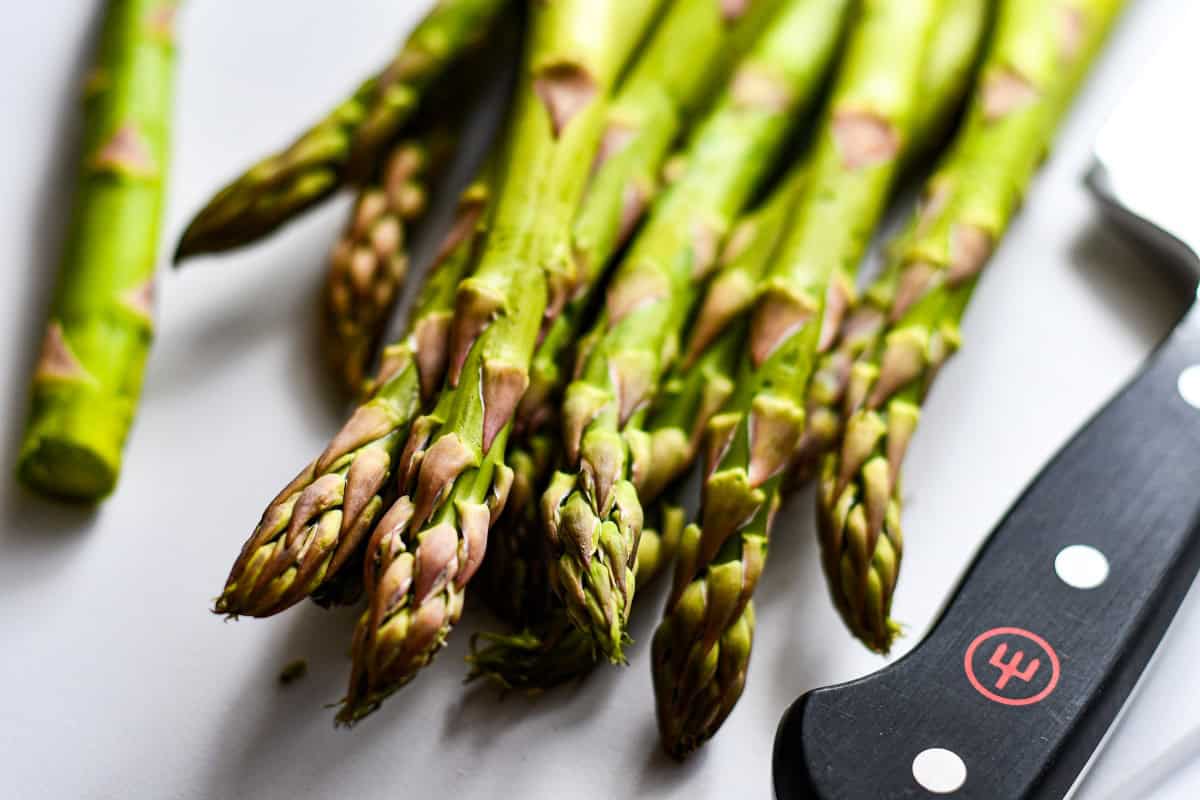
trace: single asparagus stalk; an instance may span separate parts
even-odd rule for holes
[[[466,584],[482,561],[489,527],[502,510],[514,473],[503,461],[513,415],[528,384],[530,363],[545,314],[570,269],[570,223],[582,197],[595,153],[599,146],[616,80],[661,4],[660,0],[561,0],[552,4],[533,3],[529,44],[499,177],[489,236],[475,273],[459,285],[451,342],[447,386],[433,412],[414,423],[400,461],[402,496],[378,525],[368,545],[365,574],[369,604],[355,631],[351,681],[338,720],[351,725],[412,679],[433,658],[461,614]]]
[[[847,427],[839,448],[824,459],[819,507],[823,560],[835,603],[852,632],[873,650],[888,652],[898,627],[889,616],[902,553],[900,522],[900,467],[919,420],[922,401],[941,365],[960,345],[959,325],[984,265],[1003,236],[1048,149],[1057,128],[1123,3],[1119,0],[1005,0],[992,46],[975,92],[968,122],[927,186],[922,207],[894,253],[889,269],[869,294],[868,303],[886,318],[886,328],[872,339],[854,368],[846,398]]]
[[[605,308],[590,335],[576,380],[568,387],[562,409],[567,471],[557,473],[542,500],[551,546],[551,581],[576,626],[588,632],[607,659],[621,663],[627,616],[636,583],[632,568],[643,520],[636,484],[648,463],[648,436],[643,429],[647,406],[661,375],[671,361],[690,310],[707,273],[714,267],[720,242],[775,160],[802,109],[815,97],[834,52],[848,3],[790,0],[738,68],[730,86],[688,146],[681,175],[664,194],[608,287]]]
[[[188,225],[174,254],[177,262],[189,256],[238,248],[266,237],[308,209],[318,205],[347,183],[356,184],[369,179],[381,152],[393,144],[424,103],[436,103],[440,99],[432,94],[439,82],[487,38],[492,29],[512,6],[511,0],[439,0],[408,37],[398,54],[379,74],[363,82],[356,91],[286,149],[265,158],[215,195]]]
[[[589,635],[571,624],[561,605],[552,605],[540,614],[526,617],[526,626],[515,634],[480,633],[473,637],[468,662],[470,669],[467,680],[485,678],[502,690],[516,690],[531,693],[539,693],[584,677],[601,662]],[[658,506],[659,520],[645,529],[639,541],[635,572],[639,586],[645,586],[665,572],[675,558],[687,519],[682,508],[667,503]],[[545,573],[545,560],[530,567]],[[536,532],[538,544],[543,544],[539,525]]]
[[[564,356],[576,342],[606,268],[640,223],[661,187],[660,171],[686,125],[693,121],[700,107],[723,81],[738,54],[746,49],[781,6],[783,0],[748,0],[740,4],[717,3],[712,0],[674,0],[622,85],[612,105],[592,177],[572,227],[572,276],[552,300],[552,313],[548,317],[532,364],[529,386],[517,411],[518,432],[535,432],[556,417],[555,409],[568,376]],[[684,50],[707,54],[701,62],[679,57]]]
[[[447,154],[430,151],[448,145],[448,141],[403,140],[390,153],[377,179],[361,190],[347,226],[332,252],[324,296],[324,342],[330,366],[351,395],[361,394],[369,365],[408,272],[407,228],[426,212],[428,187],[436,161],[444,161]]]
[[[345,569],[349,569],[385,503],[388,483],[410,423],[436,396],[446,369],[452,313],[456,289],[483,237],[484,211],[488,201],[487,179],[481,179],[463,193],[459,216],[420,292],[404,338],[385,349],[376,386],[322,453],[271,502],[231,570],[224,589],[215,604],[215,613],[266,617],[286,609],[314,592],[320,592]]]
[[[32,379],[30,412],[18,460],[18,476],[29,486],[48,495],[82,501],[96,500],[110,493],[118,480],[124,444],[135,414],[153,331],[154,275],[169,158],[169,134],[176,49],[173,24],[179,0],[110,0],[107,4],[96,65],[87,83],[84,148],[70,230],[42,350]]]
[[[780,480],[804,429],[805,394],[823,330],[835,330],[854,290],[853,270],[885,205],[921,92],[920,78],[928,44],[943,7],[943,0],[867,0],[861,8],[815,149],[810,175],[781,252],[765,279],[751,315],[746,358],[732,399],[710,425],[708,446],[713,469],[702,488],[701,531],[694,543],[685,537],[664,618],[655,634],[652,657],[659,726],[665,750],[677,758],[689,753],[715,734],[742,692],[753,624],[745,615],[765,561],[771,519],[779,501]]]
[[[995,2],[991,0],[963,0],[950,5],[933,36],[923,71],[923,90],[913,124],[913,132],[903,158],[903,168],[907,169],[930,153],[944,138],[967,98],[993,16]],[[811,382],[808,396],[806,426],[787,479],[793,485],[804,484],[816,476],[822,456],[836,443],[842,427],[841,406],[852,366],[882,327],[886,315],[868,300],[863,304],[855,303],[838,334],[837,342],[822,353]]]

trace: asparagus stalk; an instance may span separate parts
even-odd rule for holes
[[[1119,0],[1005,0],[994,39],[975,92],[969,118],[952,149],[928,183],[922,206],[868,301],[886,320],[886,328],[872,339],[854,368],[846,397],[847,426],[839,448],[824,459],[818,505],[823,561],[835,603],[851,631],[873,650],[888,652],[898,627],[889,617],[902,551],[900,523],[900,467],[919,420],[922,401],[941,365],[960,345],[959,325],[984,265],[1005,232],[1048,149],[1056,130],[1123,3]]]
[[[515,634],[482,633],[472,637],[468,680],[485,678],[502,690],[517,690],[530,693],[538,693],[584,677],[601,662],[588,634],[571,624],[561,606],[551,605],[523,618],[526,625]],[[638,584],[644,587],[665,571],[676,555],[686,522],[684,510],[673,504],[659,504],[659,520],[645,529],[640,537],[634,571]],[[544,574],[545,560],[524,565]],[[539,526],[536,531],[537,544],[544,544]],[[518,580],[524,577],[514,572],[513,577]]]
[[[427,187],[435,161],[445,161],[446,153],[430,152],[449,144],[441,136],[430,142],[420,139],[404,140],[392,149],[378,177],[361,191],[345,230],[333,249],[324,294],[324,343],[330,365],[350,394],[361,394],[371,358],[407,276],[406,228],[426,212]]]
[[[279,613],[329,584],[349,567],[383,508],[400,447],[414,418],[432,403],[445,373],[455,291],[483,237],[484,210],[488,200],[487,180],[480,180],[463,193],[459,216],[421,290],[404,337],[385,349],[375,388],[316,459],[270,503],[234,565],[214,609],[216,613],[262,617]]]
[[[510,0],[439,0],[408,37],[398,54],[380,73],[363,82],[356,91],[284,150],[265,158],[215,195],[188,225],[174,254],[177,262],[189,256],[238,248],[266,237],[307,210],[321,203],[347,183],[356,184],[369,180],[380,153],[393,144],[423,104],[439,102],[434,93],[439,81],[460,65],[465,54],[477,49],[511,5]]]
[[[499,178],[489,236],[474,274],[458,286],[446,388],[433,411],[413,424],[400,461],[402,496],[378,525],[368,545],[365,572],[369,606],[355,630],[351,682],[338,721],[350,725],[376,708],[388,695],[405,685],[435,656],[461,613],[466,584],[482,560],[489,526],[502,509],[514,475],[503,459],[515,409],[529,382],[529,367],[545,314],[570,274],[570,223],[583,194],[593,158],[599,146],[616,80],[661,4],[660,0],[564,0],[533,4],[529,45]]]
[[[685,756],[713,735],[731,711],[744,686],[753,628],[750,600],[765,561],[771,519],[778,504],[781,478],[804,429],[804,396],[824,330],[836,330],[853,292],[853,270],[884,207],[903,147],[910,137],[927,45],[943,8],[942,0],[866,0],[852,34],[814,154],[810,176],[779,257],[765,279],[750,318],[746,360],[731,400],[709,426],[711,471],[702,490],[701,531],[693,542],[685,537],[664,618],[655,634],[652,658],[660,733],[666,750],[675,757]]]
[[[530,383],[517,412],[518,431],[534,433],[556,417],[555,409],[568,374],[562,367],[592,304],[599,281],[617,251],[627,242],[661,188],[660,170],[684,129],[723,79],[735,59],[774,15],[784,0],[751,0],[733,5],[704,0],[673,0],[611,105],[593,175],[572,226],[572,277],[552,301],[553,311],[545,325],[531,366]],[[684,50],[707,54],[701,63],[679,56]]]
[[[588,632],[601,652],[613,662],[622,662],[627,615],[636,584],[632,567],[642,525],[642,511],[635,483],[647,457],[646,406],[673,354],[699,287],[714,266],[720,241],[775,159],[801,109],[816,95],[833,54],[848,3],[793,0],[787,3],[737,70],[730,87],[689,143],[683,173],[662,197],[607,290],[606,305],[592,333],[576,379],[567,390],[563,406],[563,431],[568,470],[556,474],[542,500],[551,546],[551,581],[576,626]]]
[[[113,491],[121,468],[122,450],[135,414],[153,331],[154,276],[169,156],[169,133],[176,51],[173,24],[179,0],[110,0],[107,4],[96,64],[87,84],[84,149],[70,231],[43,345],[32,379],[30,412],[18,460],[18,476],[29,486],[48,495],[82,501],[97,500]]]
[[[923,70],[923,91],[913,124],[913,133],[903,158],[903,168],[907,169],[941,143],[969,93],[993,14],[994,0],[963,0],[951,4],[934,34]],[[869,345],[884,323],[885,314],[868,299],[866,303],[856,304],[848,314],[835,345],[822,352],[808,391],[806,430],[799,444],[788,477],[789,482],[798,485],[816,477],[822,456],[836,443],[842,427],[841,405],[853,364]]]

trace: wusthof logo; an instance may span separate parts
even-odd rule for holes
[[[1008,706],[1025,706],[1038,703],[1050,695],[1057,686],[1060,675],[1060,663],[1057,654],[1045,639],[1029,631],[1014,627],[1000,627],[984,632],[974,639],[965,652],[964,667],[967,678],[976,691],[991,701]]]

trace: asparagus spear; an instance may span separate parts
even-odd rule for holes
[[[485,678],[501,689],[538,693],[584,677],[601,662],[587,633],[572,625],[560,606],[552,605],[524,617],[525,626],[515,634],[481,633],[472,638],[471,651],[467,659],[470,666],[468,680]],[[659,504],[659,520],[645,529],[640,537],[634,571],[638,585],[645,586],[665,571],[676,555],[686,522],[684,509],[671,504]],[[529,531],[543,545],[540,524],[536,531]],[[536,571],[539,567],[538,562],[524,562]],[[523,576],[513,574],[515,580],[521,580]],[[544,573],[544,560],[540,565]]]
[[[778,503],[781,477],[803,431],[804,395],[824,328],[834,331],[854,288],[852,270],[864,252],[870,232],[884,208],[904,143],[909,140],[928,41],[941,15],[943,0],[866,0],[852,34],[814,154],[810,175],[779,258],[767,275],[750,318],[746,360],[730,402],[709,428],[712,471],[703,486],[700,534],[693,540],[685,537],[664,618],[655,634],[652,657],[659,726],[665,749],[676,758],[686,755],[713,735],[736,703],[744,685],[753,629],[750,600],[765,561],[770,522]]]
[[[572,225],[572,279],[552,302],[553,312],[547,321],[530,370],[530,384],[518,408],[517,425],[520,432],[535,432],[556,417],[555,408],[568,374],[562,367],[591,306],[598,284],[616,251],[630,238],[660,188],[659,172],[685,126],[691,122],[716,85],[720,85],[737,54],[746,48],[776,12],[784,0],[752,0],[730,5],[707,0],[673,0],[611,105],[593,177]],[[707,54],[701,62],[679,56],[685,50]]]
[[[385,349],[376,386],[318,458],[272,500],[235,563],[213,610],[231,616],[270,616],[287,608],[332,582],[342,570],[348,569],[384,505],[388,482],[405,436],[414,417],[431,404],[441,384],[447,361],[449,330],[456,288],[484,234],[483,221],[488,192],[487,180],[481,179],[464,192],[457,220],[416,301],[405,337]]]
[[[963,0],[950,5],[933,37],[923,71],[923,92],[913,124],[913,134],[903,157],[903,168],[907,169],[941,143],[967,97],[994,11],[994,0]],[[799,444],[788,477],[789,482],[799,485],[813,478],[818,470],[821,458],[836,442],[842,427],[841,405],[852,366],[884,324],[884,314],[869,301],[853,308],[848,314],[835,345],[822,352],[808,391],[806,430]]]
[[[440,99],[432,95],[439,81],[461,63],[464,55],[480,45],[511,5],[510,0],[440,0],[412,32],[395,58],[377,75],[363,82],[353,94],[284,150],[261,161],[215,195],[186,228],[174,257],[179,261],[193,255],[234,249],[264,238],[300,214],[328,198],[346,183],[356,184],[369,179],[379,154],[394,142],[424,103],[435,103]]]
[[[689,143],[683,173],[663,196],[608,287],[606,304],[586,347],[577,378],[567,390],[563,406],[563,430],[568,472],[558,472],[542,499],[551,545],[551,581],[575,625],[588,632],[601,652],[614,662],[621,662],[627,616],[636,581],[632,569],[642,522],[642,511],[635,486],[648,437],[642,429],[648,400],[672,356],[699,286],[713,266],[721,239],[774,160],[800,110],[815,96],[833,54],[848,3],[791,0],[738,68],[730,87]]]
[[[378,707],[384,698],[407,683],[434,657],[461,613],[466,584],[482,560],[489,526],[502,509],[513,477],[503,458],[514,412],[528,382],[530,363],[544,315],[570,275],[570,222],[579,203],[600,141],[616,79],[660,6],[660,0],[563,0],[533,4],[530,36],[518,96],[500,172],[488,239],[474,274],[459,285],[445,390],[433,411],[413,424],[399,464],[403,496],[380,522],[368,545],[365,574],[369,604],[357,627],[352,647],[354,660],[349,688],[338,720],[349,725]]]
[[[427,186],[432,160],[446,155],[431,153],[431,146],[422,139],[403,140],[390,153],[377,181],[372,182],[361,191],[345,231],[333,249],[324,295],[324,341],[330,365],[351,394],[360,394],[375,347],[395,303],[407,274],[406,227],[423,214],[427,205]]]
[[[1054,134],[1123,3],[1119,0],[1005,0],[993,43],[977,86],[967,125],[927,186],[921,208],[882,279],[869,294],[869,303],[886,317],[886,329],[872,340],[855,366],[846,397],[847,426],[839,448],[824,460],[819,508],[823,560],[835,602],[851,631],[873,650],[888,652],[898,628],[889,615],[902,552],[900,524],[900,466],[919,420],[921,403],[940,366],[959,346],[959,325],[984,265],[1005,232],[1051,142]]]
[[[76,500],[97,500],[115,487],[121,465],[122,449],[134,417],[153,331],[154,274],[167,171],[175,54],[173,23],[179,0],[111,0],[107,3],[97,62],[87,84],[84,150],[70,231],[42,350],[32,380],[30,412],[18,460],[18,475],[27,485],[46,494]]]

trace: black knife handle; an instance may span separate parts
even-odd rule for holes
[[[985,543],[933,630],[910,654],[878,673],[850,683],[807,693],[790,708],[780,724],[774,751],[775,790],[779,800],[803,798],[967,798],[989,800],[1060,798],[1068,791],[1125,700],[1189,588],[1200,564],[1200,412],[1184,398],[1180,376],[1200,363],[1200,310],[1192,309],[1139,375],[1074,438],[1035,480]],[[938,794],[917,783],[913,759],[933,747],[951,751],[965,764],[966,779],[956,791]],[[1074,588],[1058,576],[1056,557],[1071,545],[1090,545],[1108,559],[1108,578],[1094,588]]]

